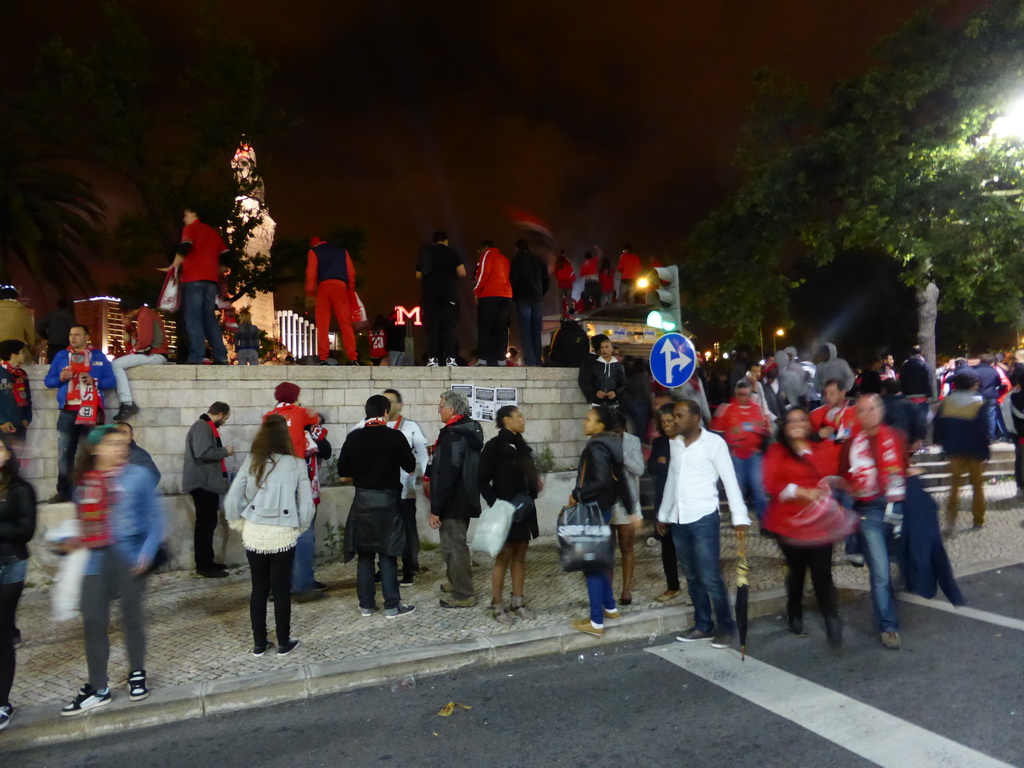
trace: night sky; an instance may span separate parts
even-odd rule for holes
[[[225,0],[224,25],[249,38],[277,65],[269,99],[303,121],[287,135],[256,146],[266,183],[268,204],[282,236],[306,236],[344,222],[365,227],[369,238],[363,295],[371,314],[400,302],[414,304],[418,293],[411,273],[417,247],[437,228],[445,229],[462,253],[474,253],[479,239],[491,238],[510,256],[518,233],[505,211],[510,206],[543,218],[577,263],[583,250],[595,244],[615,255],[626,241],[642,256],[676,257],[693,225],[722,201],[740,180],[729,164],[752,93],[750,74],[759,66],[789,66],[820,97],[833,81],[866,68],[872,43],[927,4],[919,0],[789,0],[694,3],[671,1],[444,2],[303,0],[270,2]],[[93,0],[7,1],[2,64],[6,77],[21,74],[40,40],[57,30],[73,41],[89,37],[100,3]],[[192,46],[197,0],[138,4],[139,17],[159,46],[164,65],[173,70],[175,52]],[[980,7],[980,0],[959,0],[957,10]]]

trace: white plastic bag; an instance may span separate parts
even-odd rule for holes
[[[484,511],[478,521],[471,545],[471,549],[489,554],[494,557],[501,551],[506,542],[512,522],[515,510],[515,506],[510,502],[498,499],[493,505]]]
[[[51,591],[52,607],[52,619],[57,622],[69,621],[77,616],[80,610],[82,585],[91,550],[80,548],[66,555],[62,559],[55,583]]]
[[[157,306],[159,310],[167,312],[176,312],[179,310],[181,301],[180,288],[180,269],[168,269],[166,273],[164,282],[162,286]]]

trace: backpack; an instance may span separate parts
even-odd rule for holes
[[[590,351],[590,341],[585,332],[575,321],[563,320],[559,328],[552,339],[550,356],[550,360],[553,365],[561,367],[579,367]]]

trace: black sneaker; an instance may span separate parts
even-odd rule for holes
[[[399,605],[398,607],[385,610],[385,619],[395,619],[401,616],[406,615],[415,611],[415,605]]]
[[[711,643],[711,647],[718,649],[727,649],[733,644],[733,635],[728,633],[719,633],[714,636]]]
[[[403,576],[399,584],[401,588],[402,587],[410,587],[414,585],[415,579],[414,575],[406,575],[408,576]]]
[[[347,366],[362,366],[363,364],[357,360],[350,360],[347,364]]]
[[[257,658],[263,657],[267,651],[272,650],[274,646],[272,642],[267,641],[260,645],[255,645],[253,649],[253,656]]]
[[[334,364],[330,362],[329,363],[328,359],[323,359],[325,360],[321,360],[316,364],[319,366],[329,366]]]
[[[229,575],[227,571],[222,569],[211,568],[209,569],[197,569],[196,572],[198,576],[205,578],[210,578],[215,579],[224,578]]]
[[[140,701],[148,697],[149,691],[146,685],[146,675],[145,670],[140,669],[132,672],[128,678],[129,698],[132,701]]]
[[[8,704],[0,706],[0,731],[7,727],[13,717],[14,709],[12,705]]]
[[[322,592],[326,592],[328,590],[328,586],[324,583],[314,579],[313,585],[315,590]]]
[[[113,418],[114,422],[122,421],[126,421],[140,412],[140,408],[133,403],[129,402],[127,403],[122,403],[117,413]]]
[[[677,641],[685,643],[711,639],[712,634],[703,632],[694,627],[688,630],[683,634],[676,637]]]
[[[111,695],[109,687],[102,691],[95,691],[90,684],[83,685],[78,694],[73,701],[62,708],[60,714],[63,716],[72,716],[84,713],[92,709],[109,704],[111,701]]]
[[[286,656],[298,647],[301,642],[297,639],[292,638],[286,642],[281,644],[278,649],[278,656]]]

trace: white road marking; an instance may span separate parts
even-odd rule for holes
[[[679,667],[798,725],[884,768],[1014,768],[1008,764],[856,700],[749,657],[742,663],[737,651],[712,649],[708,644],[671,645],[645,649]]]
[[[897,596],[901,601],[942,611],[983,622],[1024,632],[1024,620],[1022,620],[972,608],[966,606],[958,608],[945,601],[934,599],[926,599],[910,593],[902,593]]]

